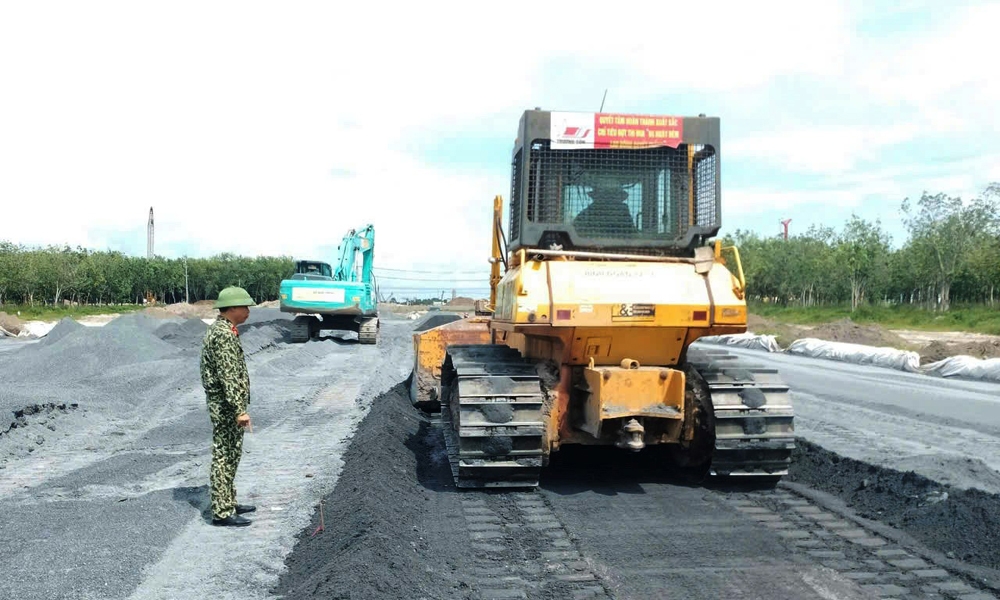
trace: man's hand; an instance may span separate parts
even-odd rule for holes
[[[243,413],[236,417],[237,425],[242,428],[246,428],[250,426],[251,422],[249,414]]]

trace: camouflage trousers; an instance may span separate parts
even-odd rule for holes
[[[210,416],[213,428],[212,459],[210,473],[210,490],[212,514],[214,519],[223,519],[235,513],[237,503],[236,498],[235,477],[241,457],[244,430],[237,425],[235,412],[210,398],[208,402]]]

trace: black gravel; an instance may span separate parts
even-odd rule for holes
[[[973,489],[963,490],[940,484],[909,471],[903,472],[879,467],[840,456],[800,438],[787,481],[797,482],[839,497],[861,516],[900,529],[929,547],[961,561],[994,569],[1000,568],[1000,496]]]
[[[161,339],[182,348],[193,349],[200,349],[203,339],[208,327],[206,323],[199,319],[188,319],[181,322],[169,322],[159,326],[155,331],[155,335]]]
[[[457,494],[450,487],[451,477],[440,436],[432,434],[428,418],[410,406],[405,385],[401,383],[376,400],[360,425],[344,457],[345,463],[334,492],[324,499],[324,531],[313,535],[320,523],[320,514],[314,514],[311,525],[299,534],[295,548],[286,560],[287,568],[273,592],[287,598],[357,599],[366,598],[466,598],[471,587],[463,578],[468,571],[468,537],[463,528],[456,528],[447,521],[463,518]]]
[[[423,320],[414,328],[414,332],[420,332],[452,322],[459,320],[461,320],[461,316],[457,314],[434,314],[427,317]]]

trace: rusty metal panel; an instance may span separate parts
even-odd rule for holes
[[[413,404],[421,403],[437,402],[441,369],[448,345],[461,344],[488,344],[491,340],[488,318],[475,317],[455,321],[413,334],[414,354],[414,367],[410,393]]]

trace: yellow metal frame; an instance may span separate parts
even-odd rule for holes
[[[502,196],[498,195],[494,197],[493,216],[493,232],[491,261],[490,286],[490,300],[489,311],[494,311],[496,306],[497,296],[497,287],[502,277],[500,270],[500,265],[502,261],[501,246],[500,242],[502,227],[502,211],[503,201]]]
[[[734,285],[733,290],[735,295],[742,300],[744,298],[746,287],[746,281],[738,248],[735,245],[731,246],[723,247],[720,240],[716,240],[715,245],[715,256],[717,260],[723,261],[722,252],[727,250],[731,250],[736,264],[736,272],[738,276],[738,286]]]

